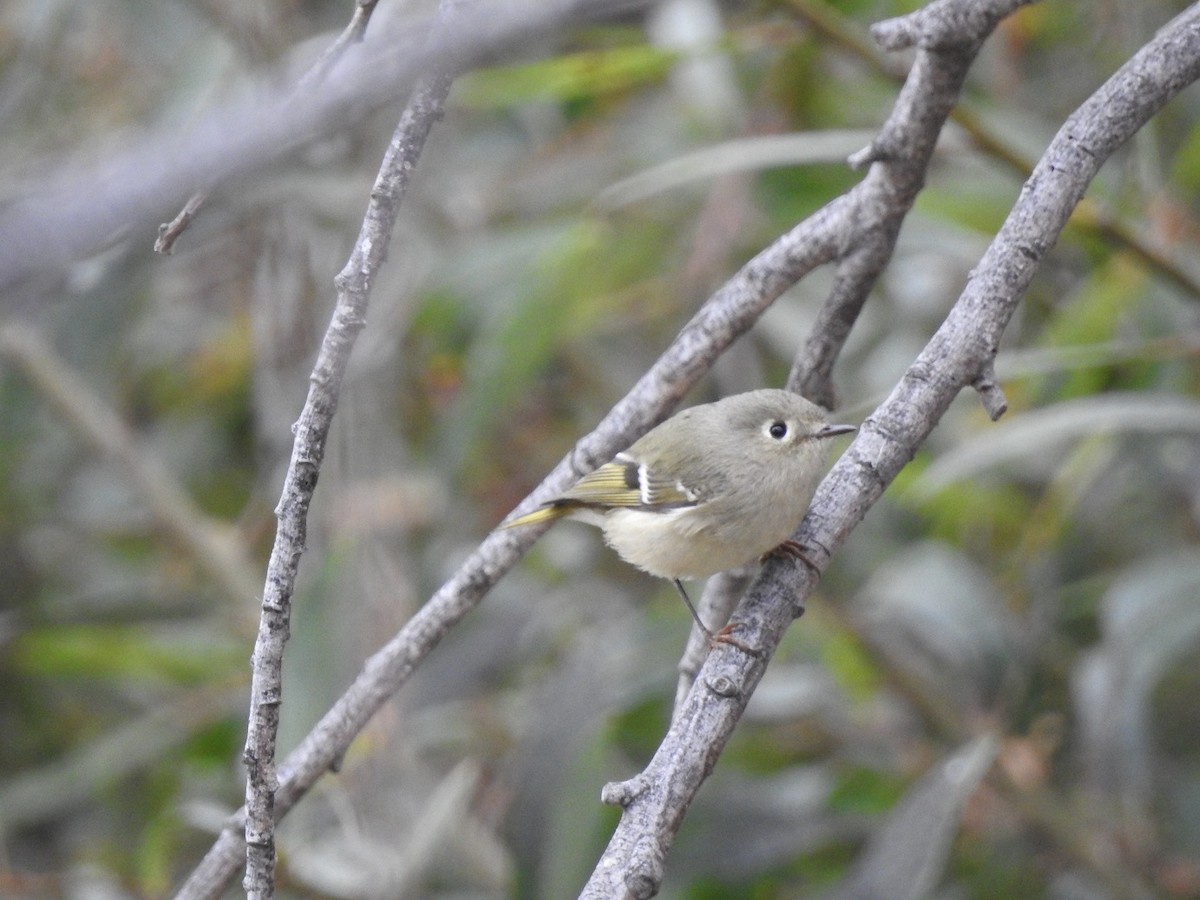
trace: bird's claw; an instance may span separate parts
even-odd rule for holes
[[[764,554],[760,559],[760,563],[764,562],[771,557],[789,557],[798,560],[806,565],[816,574],[820,575],[820,570],[816,563],[808,556],[810,549],[795,541],[787,540],[776,547]]]
[[[721,643],[728,644],[735,647],[752,656],[756,656],[760,655],[756,650],[731,635],[736,626],[734,623],[729,623],[716,633],[710,635],[710,648],[715,648],[717,644]]]

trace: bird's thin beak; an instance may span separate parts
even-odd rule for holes
[[[843,424],[831,424],[826,425],[817,432],[816,437],[821,438],[826,438],[838,435],[854,432],[857,430],[855,426]]]

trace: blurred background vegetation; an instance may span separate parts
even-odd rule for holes
[[[664,897],[815,897],[894,879],[889,897],[1200,897],[1200,434],[1199,97],[1193,88],[1173,103],[1106,169],[1023,303],[997,367],[1011,410],[997,425],[966,395],[841,553],[775,661],[668,859]],[[517,62],[462,77],[422,159],[352,364],[312,511],[285,671],[282,749],[293,747],[377,648],[651,362],[710,291],[759,248],[860,178],[843,163],[889,112],[906,59],[875,54],[866,27],[919,5],[897,0],[676,0],[652,16],[579,31]],[[240,767],[250,652],[277,497],[313,358],[397,106],[214,195],[170,258],[151,253],[157,222],[132,222],[105,252],[61,272],[40,294],[6,298],[0,355],[0,896],[160,897],[186,874],[243,795]],[[620,564],[591,530],[570,524],[551,531],[357,740],[344,764],[287,818],[280,835],[283,896],[571,897],[583,883],[617,815],[598,801],[601,785],[637,772],[665,731],[689,618],[669,587]],[[899,246],[834,375],[845,416],[866,416],[935,329],[1018,193],[1022,176],[1065,117],[1185,3],[1159,0],[1046,1],[1009,18],[985,47]],[[40,170],[95,163],[126,134],[183,125],[264,65],[309,60],[349,18],[351,3],[7,0],[0,12],[0,197],[17,196]],[[822,273],[789,292],[720,363],[694,400],[781,382],[829,282]]]

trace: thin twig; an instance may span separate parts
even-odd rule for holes
[[[324,50],[310,68],[301,78],[298,85],[298,90],[303,90],[323,80],[351,46],[362,42],[372,14],[379,0],[357,0],[355,10],[350,21],[342,32],[329,47]]]
[[[308,507],[315,487],[331,422],[337,407],[341,384],[357,335],[365,325],[370,288],[385,259],[398,213],[415,167],[434,123],[442,117],[452,76],[438,72],[419,81],[386,150],[356,244],[344,268],[335,279],[337,294],[334,312],[311,377],[309,394],[295,429],[295,443],[281,499],[276,511],[278,526],[266,578],[259,631],[252,659],[251,708],[244,757],[247,769],[245,840],[247,848],[244,886],[248,897],[263,900],[274,894],[276,769],[275,756],[282,688],[283,649],[290,632],[290,608],[299,561],[305,546]],[[455,24],[448,15],[442,25],[448,28]]]
[[[292,96],[293,101],[320,83],[344,56],[349,47],[362,41],[368,24],[378,0],[357,0],[355,10],[350,21],[335,41],[321,53],[306,73],[298,80],[296,89]],[[160,225],[157,239],[154,244],[154,251],[159,254],[170,255],[178,238],[184,233],[206,203],[215,184],[209,182],[207,186],[193,193],[181,210],[171,222]]]
[[[207,200],[208,196],[208,190],[201,190],[192,195],[178,214],[168,223],[161,224],[153,248],[155,252],[164,255],[171,255],[176,241],[187,229]]]

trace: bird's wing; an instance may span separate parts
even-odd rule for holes
[[[584,477],[565,494],[563,498],[587,505],[607,508],[614,507],[639,507],[650,511],[674,509],[695,504],[698,500],[697,496],[675,480],[656,476],[648,467],[629,455],[620,454],[612,461]]]
[[[607,507],[632,507],[642,505],[643,500],[637,462],[619,455],[617,458],[583,477],[564,494],[563,498],[588,506]]]

